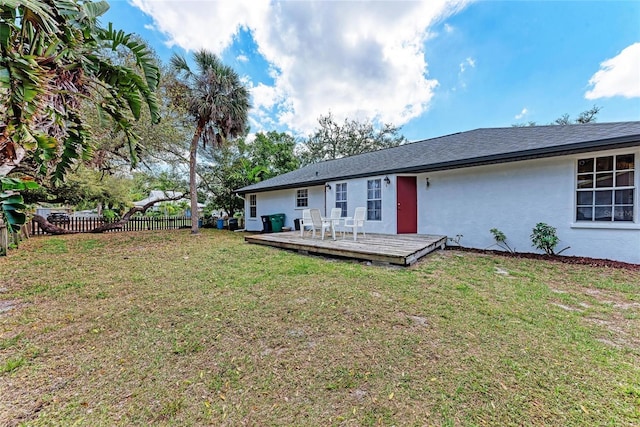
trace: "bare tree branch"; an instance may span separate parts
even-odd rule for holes
[[[175,201],[184,198],[184,194],[182,194],[172,197],[168,197],[151,201],[147,203],[141,207],[137,206],[132,207],[128,212],[124,214],[120,220],[97,227],[91,230],[90,233],[102,233],[106,231],[117,229],[121,229],[130,219],[135,213],[144,213],[156,203],[160,202],[169,201]]]
[[[44,232],[55,235],[69,234],[73,234],[77,233],[76,231],[68,230],[57,226],[47,221],[45,217],[40,215],[37,214],[33,215],[33,221],[37,223]]]
[[[125,224],[129,221],[134,214],[139,213],[144,213],[156,203],[168,201],[175,201],[184,198],[184,193],[173,197],[167,197],[151,201],[142,206],[133,206],[128,212],[124,214],[120,220],[99,226],[89,231],[89,233],[102,233],[109,230],[122,229]],[[53,235],[76,234],[78,231],[64,229],[53,224],[47,221],[47,219],[41,215],[35,214],[33,219],[40,227],[45,232]]]

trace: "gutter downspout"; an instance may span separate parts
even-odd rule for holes
[[[327,201],[327,190],[326,185],[325,183],[324,190],[324,206],[323,208],[324,212],[323,216],[326,217]]]

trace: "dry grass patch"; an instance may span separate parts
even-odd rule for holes
[[[243,425],[636,425],[640,423],[639,272],[447,251],[433,255],[409,269],[387,268],[306,256],[242,242],[242,235],[210,229],[192,237],[188,231],[148,232],[33,238],[0,262],[0,275],[6,283],[0,301],[13,306],[0,316],[0,425]]]

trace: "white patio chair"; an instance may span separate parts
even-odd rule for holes
[[[346,218],[344,224],[343,239],[347,229],[351,228],[353,235],[354,241],[358,240],[357,239],[357,233],[359,228],[365,238],[366,234],[364,230],[364,227],[366,219],[366,207],[356,207],[353,218]]]
[[[304,209],[302,212],[302,218],[300,221],[300,232],[301,232],[300,236],[303,237],[305,229],[305,227],[313,227],[312,219],[311,216],[310,209]]]
[[[320,209],[311,209],[310,211],[312,222],[312,238],[315,238],[316,230],[320,230],[322,240],[324,240],[326,230],[331,229],[333,238],[335,241],[335,231],[332,227],[331,221],[323,220],[320,213]]]
[[[342,219],[342,209],[340,208],[332,208],[330,214],[330,219],[332,227],[335,233],[340,226],[340,223]]]

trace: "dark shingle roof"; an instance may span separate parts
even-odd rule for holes
[[[328,181],[386,174],[405,173],[416,173],[514,161],[592,151],[600,149],[619,148],[640,145],[640,121],[634,122],[598,123],[558,126],[560,125],[478,129],[415,142],[396,147],[313,164],[285,174],[236,190],[242,194],[272,190],[324,184]]]

